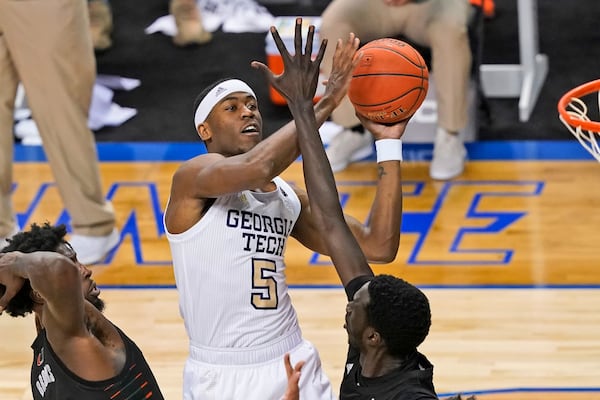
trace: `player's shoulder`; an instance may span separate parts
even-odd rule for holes
[[[303,188],[296,186],[298,185],[289,184],[288,182],[288,184],[296,195],[297,195],[303,205],[308,205],[308,193]]]
[[[213,164],[225,158],[223,155],[216,153],[207,153],[198,155],[181,163],[176,170],[174,175],[174,179],[179,179],[188,175],[189,174],[196,173],[203,169],[208,167]]]

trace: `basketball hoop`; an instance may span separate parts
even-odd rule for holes
[[[580,143],[596,160],[600,162],[600,147],[598,140],[600,137],[600,122],[592,121],[588,113],[588,107],[586,102],[582,98],[598,91],[598,104],[600,113],[600,80],[595,80],[581,85],[571,90],[561,97],[558,104],[559,118]]]

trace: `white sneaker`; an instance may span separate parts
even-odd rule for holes
[[[212,33],[216,31],[220,28],[224,21],[226,17],[228,10],[224,9],[221,3],[223,0],[220,2],[216,0],[198,0],[197,3],[198,8],[200,11],[202,20],[202,24],[205,30]]]
[[[442,128],[438,128],[434,144],[433,157],[430,166],[430,177],[437,180],[448,180],[457,176],[463,172],[467,152],[462,140],[456,135],[451,134]]]
[[[264,7],[255,3],[243,4],[247,2],[243,2],[240,6],[234,9],[233,13],[228,16],[223,23],[223,32],[237,33],[250,32],[257,33],[268,32],[270,27],[275,24],[275,17]]]
[[[222,26],[223,32],[233,33],[254,32],[258,33],[263,32],[268,32],[270,27],[275,24],[275,18],[265,7],[259,4],[254,0],[198,0],[197,3],[202,15],[204,28],[209,32],[213,32]]]
[[[79,262],[85,265],[100,263],[106,256],[119,242],[120,238],[120,233],[115,227],[110,234],[105,236],[92,236],[72,234],[69,242],[75,251]]]
[[[9,244],[7,240],[8,239],[9,239],[16,234],[20,232],[20,230],[18,224],[15,223],[15,225],[12,231],[6,236],[0,236],[0,250],[2,249]]]
[[[349,129],[345,129],[335,136],[334,136],[326,150],[327,155],[333,172],[338,172],[343,170],[352,162],[360,160],[370,156],[374,153],[373,140],[371,133],[367,131],[363,133],[356,132]]]
[[[211,12],[202,12],[202,22],[204,29],[208,32],[213,33],[217,31],[222,25],[224,20],[221,16],[215,13]]]

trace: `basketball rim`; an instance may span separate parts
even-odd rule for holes
[[[582,98],[598,91],[598,105],[600,113],[600,80],[595,80],[583,84],[574,88],[563,95],[558,103],[559,118],[562,122],[577,139],[580,143],[596,160],[600,162],[600,147],[598,140],[600,137],[600,122],[592,121],[588,113],[588,104]]]

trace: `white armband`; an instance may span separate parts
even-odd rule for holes
[[[391,161],[392,160],[399,161],[403,161],[402,152],[402,143],[401,139],[381,139],[375,141],[376,152],[377,158],[377,162]]]

